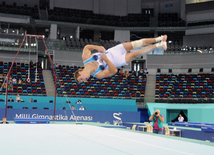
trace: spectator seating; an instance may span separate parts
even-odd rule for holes
[[[92,77],[86,82],[84,83],[76,83],[75,79],[74,78],[74,72],[78,69],[82,67],[78,66],[65,66],[59,65],[59,67],[56,67],[57,81],[57,94],[60,96],[69,96],[67,97],[76,96],[95,98],[117,98],[130,99],[134,98],[143,100],[142,99],[144,98],[146,81],[145,79],[139,79],[139,77],[134,75],[129,75],[127,79],[125,77],[123,73],[118,73],[111,77],[106,78],[102,79],[99,79]]]
[[[188,23],[187,26],[199,26],[206,25],[210,25],[214,24],[214,20],[210,20],[212,21],[206,21],[194,22]]]
[[[77,39],[66,37],[66,39],[65,39],[67,47],[80,48],[84,48],[85,45],[90,44],[96,44],[93,41],[92,39],[82,39],[84,38]],[[106,40],[101,40],[100,42],[96,43],[97,45],[101,45],[105,47],[107,49],[117,45],[121,43],[118,40],[118,42],[111,40],[110,41]]]
[[[159,13],[158,16],[158,26],[161,27],[184,27],[186,25],[185,21],[180,18],[177,13]]]
[[[13,89],[9,90],[8,91],[8,95],[14,95],[21,94],[19,95],[38,96],[46,96],[46,91],[42,72],[42,68],[37,67],[37,73],[36,70],[36,64],[34,64],[34,65],[30,67],[30,82],[23,83],[21,84],[13,84]],[[29,65],[26,63],[14,63],[14,64],[12,67],[11,74],[10,74],[13,79],[14,76],[17,80],[18,83],[18,79],[27,80],[28,76],[28,71]],[[10,68],[12,64],[12,62],[4,62],[0,61],[0,74],[1,74],[5,77],[6,77]],[[0,81],[0,87],[4,88],[2,86],[2,85],[4,82],[4,78],[1,78]],[[6,89],[2,89],[0,92],[1,95],[4,95],[6,91]],[[35,81],[35,78],[37,78],[37,81]]]
[[[213,51],[213,47],[211,46],[199,46],[201,47],[193,46],[182,46],[181,41],[178,43],[176,43],[176,42],[172,44],[173,43],[169,44],[168,42],[167,49],[166,53],[177,52],[186,53],[184,52],[193,53],[212,53]]]
[[[54,21],[68,22],[75,23],[82,23],[86,24],[103,25],[114,26],[125,27],[149,27],[150,20],[149,16],[140,14],[129,14],[126,16],[117,16],[98,14],[94,14],[93,11],[84,10],[72,9],[66,8],[54,7],[53,11],[51,8],[48,12],[48,19]]]
[[[15,29],[5,28],[1,29],[0,27],[0,46],[9,47],[20,47],[21,43],[20,44],[20,40],[23,40],[23,38],[26,32],[26,30],[22,29]],[[3,27],[5,27],[4,25]]]
[[[85,10],[72,9],[66,8],[54,7],[54,9],[52,9],[48,10],[48,20],[75,23],[79,23],[97,25],[106,25],[110,26],[127,27],[149,27],[150,25],[150,15],[146,15],[138,13],[130,13],[126,16],[118,16],[99,14],[94,14],[93,11]],[[34,19],[39,19],[39,17],[38,6],[36,5],[33,7],[28,7],[26,3],[24,6],[17,6],[16,2],[12,4],[14,5],[8,5],[4,2],[3,1],[1,5],[0,3],[0,13],[14,14],[21,15],[31,16]],[[177,13],[159,13],[158,16],[158,26],[163,27],[178,27],[185,26],[185,21],[181,19]],[[188,26],[201,25],[213,24],[213,21],[204,21],[206,22],[190,23],[189,22]]]
[[[180,103],[209,103],[214,102],[214,73],[187,73],[183,74],[157,74],[156,77],[156,84],[155,101],[158,102]]]
[[[84,38],[77,39],[71,38],[70,41],[67,37],[66,40],[66,42],[68,46],[82,48],[86,45],[88,44],[92,44],[92,39],[88,39],[90,40],[86,39],[82,39]]]
[[[33,7],[28,7],[26,3],[24,6],[17,6],[16,3],[13,3],[13,5],[6,5],[5,1],[4,3],[3,1],[1,5],[0,3],[0,13],[15,14],[19,15],[23,15],[30,16],[35,19],[39,19],[38,6],[36,5]]]
[[[121,43],[118,41],[118,42],[111,40],[110,41],[106,40],[101,40],[101,42],[100,42],[102,46],[103,46],[107,49],[115,46]]]
[[[173,40],[172,43],[167,43],[167,51],[179,51],[183,50],[183,45],[182,47],[183,41],[179,40]]]

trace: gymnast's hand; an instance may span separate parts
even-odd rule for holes
[[[107,56],[105,55],[107,54],[103,54],[100,56],[101,60],[105,60],[104,61],[108,60]]]
[[[101,53],[105,53],[106,51],[106,49],[102,46],[98,46],[97,51]]]

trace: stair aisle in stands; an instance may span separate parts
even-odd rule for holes
[[[45,85],[47,94],[47,96],[54,96],[55,94],[55,87],[54,82],[51,71],[49,70],[43,70],[43,73]]]
[[[155,87],[156,75],[153,75],[149,74],[148,76],[147,74],[147,81],[145,95],[144,102],[144,106],[146,106],[146,103],[149,102],[154,102],[155,100]]]

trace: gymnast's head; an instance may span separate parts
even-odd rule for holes
[[[4,117],[2,120],[3,123],[6,123],[7,119]]]
[[[83,69],[80,69],[76,71],[75,72],[74,74],[75,80],[77,83],[81,83],[87,81],[89,79],[90,75],[91,74]]]

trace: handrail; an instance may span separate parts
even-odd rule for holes
[[[184,102],[193,103],[214,103],[214,96],[213,98],[209,97],[203,98],[192,98],[194,97],[190,98],[176,98],[170,97],[166,98],[162,98],[158,97],[160,98],[155,98],[155,100],[159,100],[160,102],[162,101],[164,103],[179,103],[177,102],[182,103],[186,103]],[[190,101],[192,102],[187,102]]]

